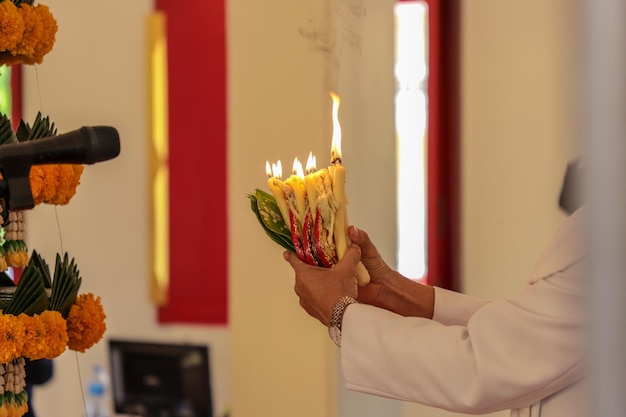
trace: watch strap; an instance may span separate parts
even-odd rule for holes
[[[343,296],[338,300],[333,309],[329,325],[329,333],[333,341],[340,347],[341,345],[341,337],[342,319],[346,309],[350,304],[357,303],[357,300],[352,297],[348,296]]]

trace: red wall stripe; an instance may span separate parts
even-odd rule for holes
[[[460,81],[459,77],[460,53],[460,0],[423,0],[428,4],[429,16],[429,69],[428,92],[428,130],[427,233],[428,261],[426,279],[428,284],[455,290],[460,290],[460,223],[459,219],[460,207],[459,171]]]
[[[190,0],[184,2],[168,0],[156,0],[156,8],[165,12],[168,48],[169,148],[170,194],[170,284],[167,304],[158,310],[159,322],[213,324],[226,324],[228,320],[227,185],[226,52],[225,17],[224,1]]]

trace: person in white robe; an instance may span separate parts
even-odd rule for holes
[[[513,296],[497,300],[481,300],[456,292],[430,286],[408,279],[388,267],[365,231],[350,227],[349,236],[353,242],[340,262],[331,269],[309,266],[287,251],[283,255],[295,271],[295,291],[303,308],[327,327],[333,314],[339,313],[341,364],[348,389],[375,395],[413,402],[461,413],[480,414],[511,409],[511,416],[554,417],[582,417],[588,415],[586,395],[587,320],[585,295],[587,287],[583,234],[585,207],[575,211],[565,222],[542,254],[528,280],[528,285]],[[370,274],[371,282],[362,288],[357,285],[356,271],[360,260]],[[338,300],[355,300],[339,305]]]

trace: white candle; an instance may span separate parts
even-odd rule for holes
[[[268,177],[267,185],[275,199],[284,221],[288,228],[290,227],[290,223],[289,210],[283,192],[280,187],[285,185],[281,182],[282,172],[282,166],[280,160],[278,162],[270,167],[269,161],[266,161],[266,173]]]
[[[341,142],[341,127],[339,123],[338,114],[340,99],[336,94],[330,93],[333,100],[332,116],[333,124],[333,132],[331,150],[331,166],[329,167],[333,180],[333,193],[338,205],[335,221],[334,233],[335,245],[338,259],[342,258],[351,242],[348,236],[348,228],[347,207],[348,201],[345,191],[345,184],[346,168],[342,165]],[[359,285],[363,286],[370,282],[370,275],[360,261],[357,268],[357,280]]]

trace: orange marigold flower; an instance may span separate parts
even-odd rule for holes
[[[34,11],[30,5],[24,3],[17,9],[22,17],[24,24],[24,29],[22,37],[13,50],[13,55],[20,55],[28,57],[34,56],[35,49],[34,48],[37,41],[42,35],[42,24],[39,22],[41,19]]]
[[[84,170],[84,165],[74,164],[76,165],[72,165],[74,172],[73,180],[72,182],[72,186],[71,186],[75,191],[76,189],[80,183],[81,176]]]
[[[7,52],[13,52],[13,50],[21,39],[24,31],[24,22],[22,17],[14,3],[10,1],[4,1],[0,3],[0,51]]]
[[[39,4],[33,8],[35,13],[37,14],[39,18],[37,22],[42,24],[41,35],[34,47],[33,62],[29,63],[35,63],[42,64],[44,55],[51,51],[55,42],[55,36],[58,29],[57,23],[48,6]]]
[[[46,310],[41,313],[40,318],[43,322],[45,327],[45,332],[44,337],[45,343],[48,349],[45,357],[49,359],[55,358],[62,354],[65,350],[69,339],[67,331],[67,325],[60,312],[51,310]]]
[[[41,193],[41,197],[43,202],[48,203],[56,193],[57,188],[59,180],[60,169],[58,164],[51,164],[49,165],[40,165],[43,169],[44,174],[43,179],[43,185]]]
[[[100,297],[96,297],[91,293],[79,295],[75,303],[71,308],[67,317],[67,326],[69,338],[68,348],[75,351],[84,352],[100,340],[106,331],[106,325],[105,321],[106,315],[101,304]]]
[[[24,325],[16,316],[0,314],[0,363],[7,363],[11,360],[20,357],[22,354],[23,339],[24,331]]]
[[[36,205],[43,202],[42,190],[44,185],[43,180],[45,174],[43,169],[41,165],[32,165],[29,175],[29,179],[34,202]]]
[[[36,360],[44,358],[47,356],[48,350],[45,337],[46,333],[46,327],[44,322],[39,315],[29,316],[25,314],[20,314],[18,317],[24,325],[24,343],[22,355],[32,360]]]
[[[63,205],[68,204],[71,198],[76,192],[75,188],[72,190],[72,185],[74,181],[74,170],[71,164],[59,164],[59,180],[55,195],[48,202],[52,204]]]

